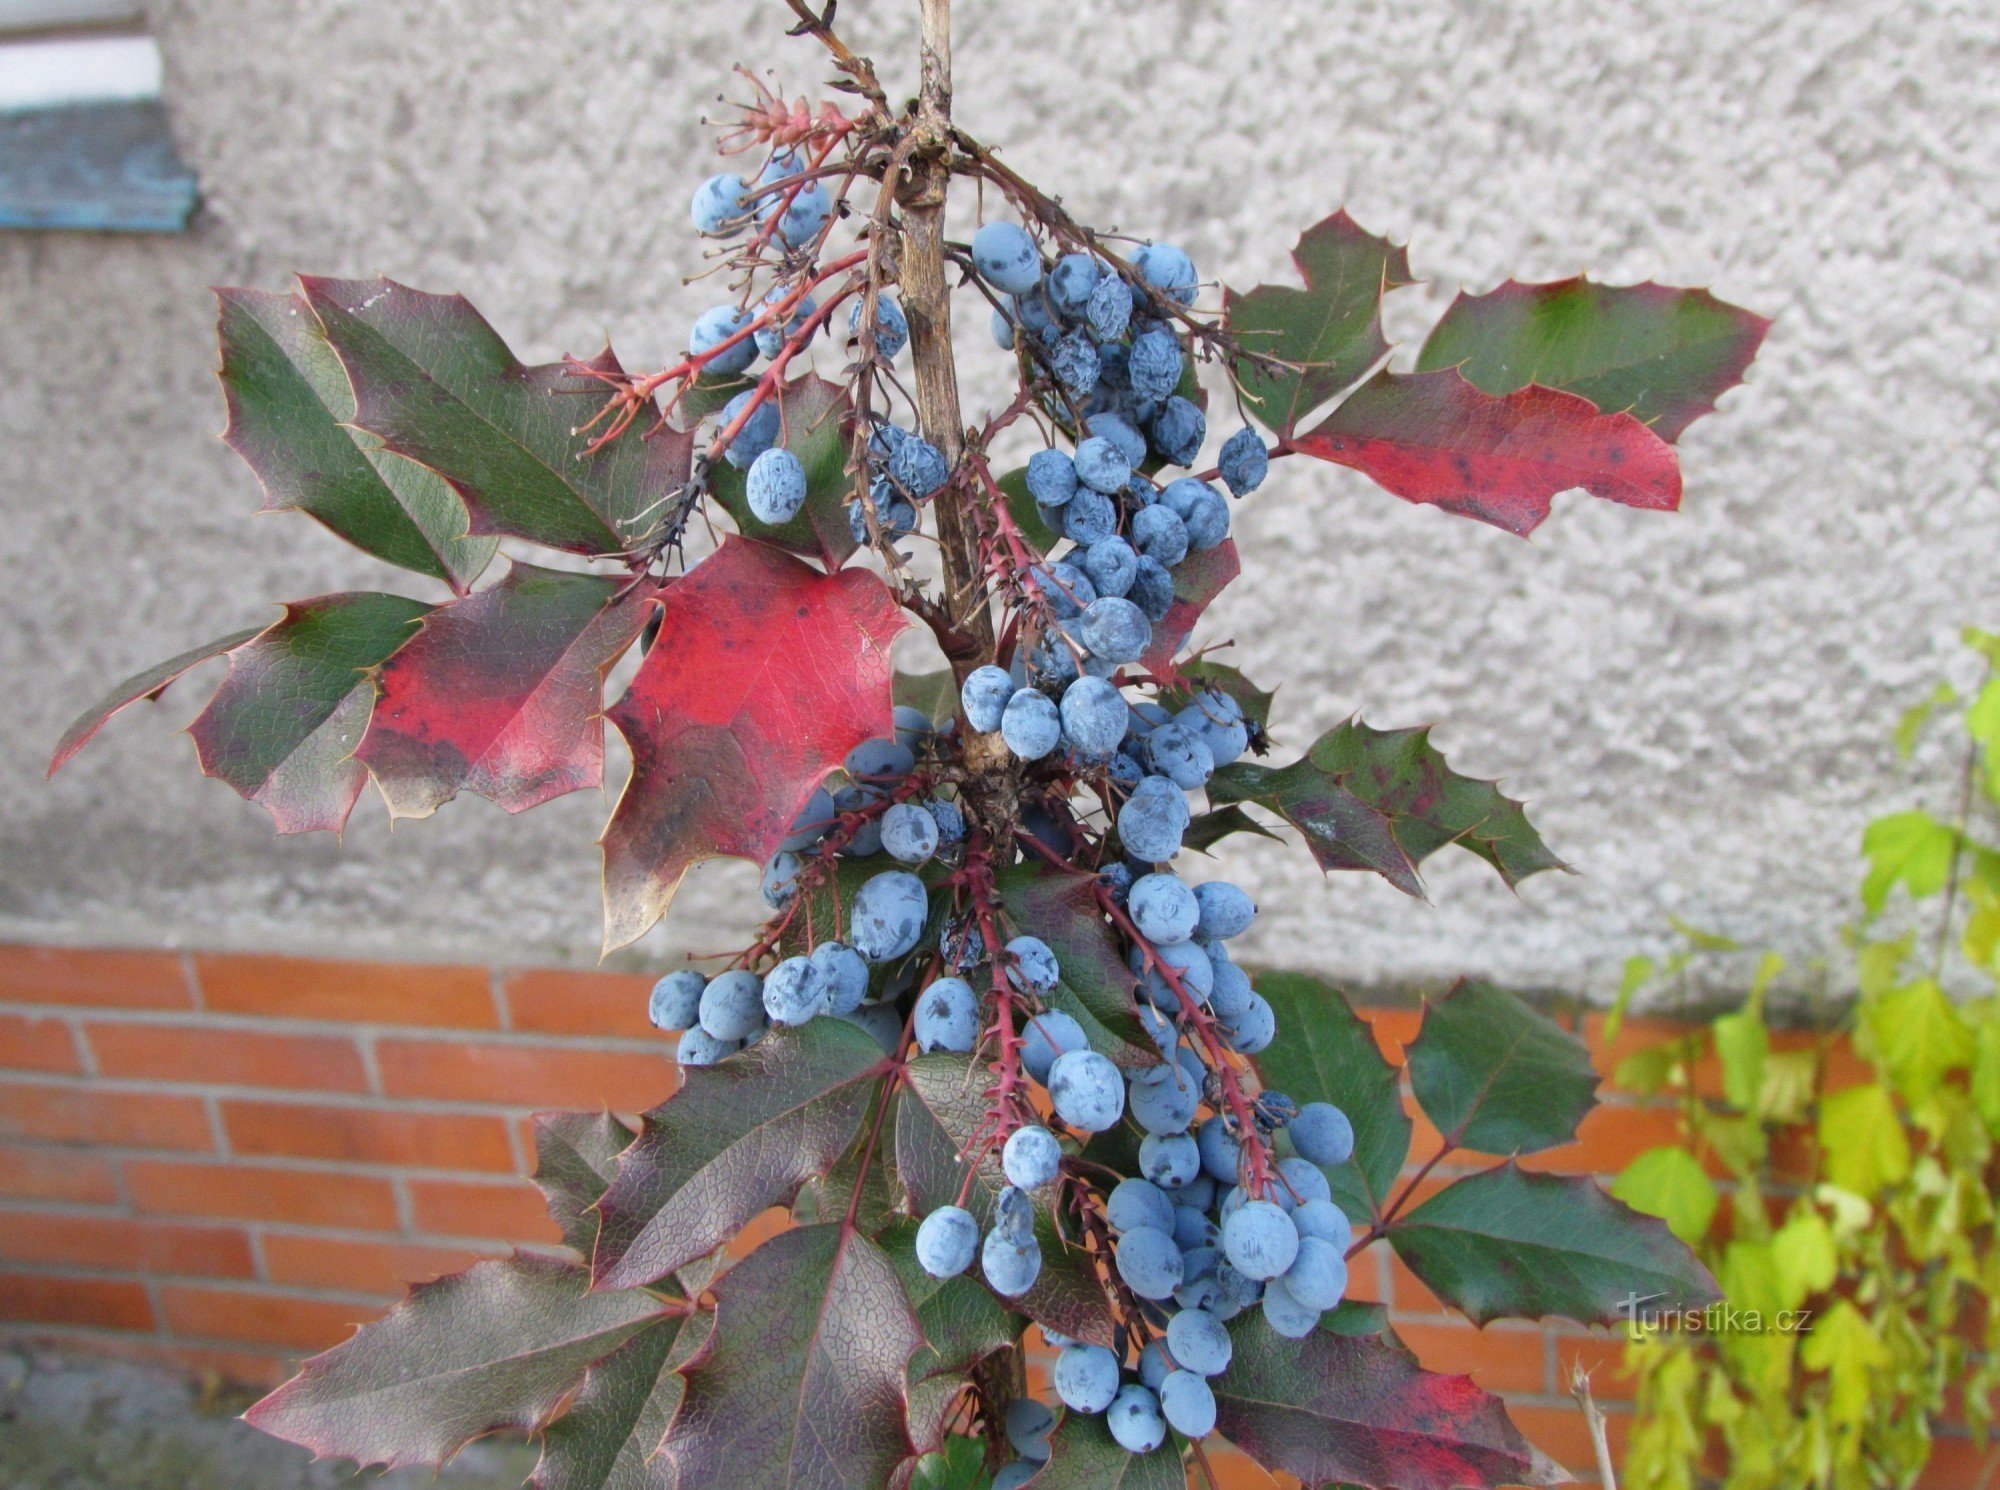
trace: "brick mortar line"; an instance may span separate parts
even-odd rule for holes
[[[505,1104],[463,1099],[391,1096],[297,1088],[272,1088],[174,1081],[157,1078],[92,1078],[0,1068],[0,1085],[10,1082],[24,1086],[116,1095],[159,1096],[253,1102],[283,1106],[329,1106],[359,1111],[452,1116],[486,1116],[524,1120],[551,1108],[542,1104]],[[20,1134],[19,1141],[48,1143],[53,1141]],[[4,1135],[0,1141],[15,1141],[15,1135]],[[83,1143],[72,1147],[100,1147]]]
[[[299,1018],[192,1010],[141,1009],[12,1001],[0,997],[0,1014],[143,1026],[346,1039],[404,1039],[416,1043],[482,1043],[515,1047],[549,1047],[590,1051],[660,1055],[671,1064],[672,1041],[663,1033],[651,1037],[572,1034],[526,1030]]]

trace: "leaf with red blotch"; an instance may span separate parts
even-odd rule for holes
[[[1465,1378],[1422,1371],[1410,1353],[1380,1336],[1348,1336],[1321,1328],[1297,1342],[1280,1337],[1252,1310],[1231,1324],[1233,1354],[1228,1371],[1214,1380],[1219,1432],[1267,1469],[1295,1474],[1308,1485],[1343,1484],[1378,1490],[1462,1490],[1569,1483],[1569,1476],[1523,1439],[1499,1400]]]
[[[1192,633],[1203,612],[1241,572],[1238,552],[1233,539],[1227,539],[1211,549],[1191,552],[1174,571],[1175,599],[1167,615],[1153,627],[1150,642],[1139,664],[1160,678],[1175,676],[1174,656]]]
[[[1416,366],[1421,373],[1455,366],[1478,388],[1497,397],[1534,384],[1579,394],[1606,412],[1629,412],[1671,444],[1697,418],[1712,411],[1719,396],[1742,381],[1772,322],[1702,291],[1645,283],[1623,287],[1603,286],[1579,277],[1541,285],[1510,281],[1483,296],[1459,295],[1426,340]]]
[[[852,403],[845,388],[809,373],[782,385],[776,401],[781,421],[780,445],[799,457],[807,478],[807,494],[803,508],[787,523],[773,527],[760,521],[749,511],[746,488],[747,473],[724,461],[710,472],[710,493],[725,508],[743,534],[822,561],[828,570],[837,569],[857,547],[844,503],[854,484],[847,470]]]
[[[353,758],[376,703],[375,670],[408,641],[431,606],[394,595],[359,591],[288,604],[282,620],[231,653],[228,678],[189,728],[203,770],[270,812],[281,833],[342,829],[366,781],[368,772]]]
[[[564,793],[601,784],[604,749],[602,691],[604,676],[636,639],[645,621],[647,595],[619,577],[559,572],[517,562],[499,583],[429,613],[417,635],[381,669],[374,716],[356,754],[374,776],[394,817],[426,817],[462,789],[486,797],[510,812],[520,812]]]
[[[1239,357],[1233,370],[1242,398],[1259,420],[1280,436],[1290,434],[1300,419],[1365,375],[1390,349],[1380,327],[1380,305],[1386,292],[1412,283],[1406,248],[1365,232],[1342,210],[1304,232],[1291,254],[1306,288],[1262,284],[1247,293],[1225,291],[1226,325],[1244,350],[1289,364],[1281,368]]]
[[[586,1370],[666,1311],[661,1299],[641,1290],[592,1292],[586,1270],[572,1262],[520,1252],[506,1260],[481,1262],[469,1270],[414,1287],[404,1303],[339,1346],[307,1361],[299,1373],[244,1414],[251,1426],[324,1455],[351,1458],[363,1465],[440,1466],[472,1439],[503,1429],[534,1431],[548,1420],[583,1379]]]
[[[1291,448],[1359,470],[1399,497],[1487,522],[1525,537],[1546,518],[1555,493],[1580,487],[1603,499],[1649,510],[1676,510],[1681,499],[1681,477],[1674,451],[1630,413],[1602,413],[1587,398],[1533,385],[1499,398],[1483,392],[1454,368],[1408,375],[1382,372],[1355,391],[1313,430],[1290,439]]]
[[[730,536],[719,550],[658,594],[661,630],[627,692],[609,712],[631,748],[633,770],[603,835],[607,951],[634,941],[662,916],[688,866],[707,857],[738,856],[762,863],[774,853],[814,789],[861,741],[890,733],[892,641],[908,621],[879,577],[859,567],[827,575],[766,544]]]
[[[157,699],[178,678],[202,662],[228,652],[257,636],[264,628],[252,627],[226,635],[145,669],[119,682],[68,725],[52,754],[46,775],[52,776],[86,745],[112,716],[134,702]]]
[[[594,452],[589,447],[594,434],[577,432],[610,394],[608,385],[566,364],[525,366],[463,297],[427,294],[389,280],[351,281],[301,276],[302,293],[347,373],[355,401],[354,423],[381,439],[388,450],[424,465],[447,481],[466,503],[472,534],[514,536],[575,553],[621,552],[644,537],[647,519],[690,474],[695,435],[643,413],[624,434]],[[614,376],[621,367],[608,349],[584,366]]]
[[[924,1342],[892,1262],[869,1238],[836,1222],[786,1231],[763,1244],[717,1283],[715,1327],[697,1356],[681,1369],[686,1390],[659,1453],[670,1483],[684,1490],[739,1484],[766,1490],[843,1490],[847,1487],[885,1485],[913,1449],[905,1420],[906,1365]]]

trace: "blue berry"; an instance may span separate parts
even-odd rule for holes
[[[1124,1084],[1116,1068],[1108,1059],[1092,1050],[1064,1052],[1051,1066],[1047,1087],[1057,1115],[1072,1128],[1087,1132],[1100,1132],[1115,1126],[1124,1109]]]
[[[1124,489],[1130,480],[1132,464],[1115,442],[1103,436],[1092,436],[1079,443],[1074,459],[1077,476],[1082,484],[1098,492],[1114,494]]]
[[[1199,906],[1195,893],[1187,884],[1171,873],[1149,873],[1135,882],[1130,893],[1128,905],[1132,919],[1146,939],[1159,947],[1188,941],[1194,934],[1199,918]]]
[[[1299,1241],[1295,1259],[1283,1277],[1283,1288],[1302,1305],[1323,1312],[1339,1305],[1345,1293],[1348,1279],[1348,1268],[1342,1251],[1326,1240],[1306,1236]]]
[[[1119,1358],[1107,1348],[1091,1345],[1072,1345],[1063,1349],[1056,1359],[1052,1373],[1052,1383],[1059,1398],[1072,1410],[1093,1415],[1105,1411],[1116,1396],[1121,1376]]]
[[[1059,1170],[1062,1155],[1059,1143],[1047,1129],[1037,1125],[1028,1125],[1016,1130],[1003,1145],[1002,1168],[1010,1183],[1021,1190],[1038,1189],[1054,1180]]]
[[[1151,1453],[1164,1441],[1167,1429],[1155,1394],[1142,1385],[1129,1383],[1121,1388],[1106,1414],[1107,1425],[1115,1441],[1129,1452],[1135,1454]]]
[[[1148,1181],[1134,1177],[1121,1180],[1107,1198],[1107,1217],[1112,1227],[1121,1232],[1147,1229],[1170,1235],[1174,1227],[1173,1203],[1166,1193]]]
[[[935,733],[935,726],[929,715],[914,706],[897,704],[892,711],[896,741],[905,748],[914,751]]]
[[[978,1248],[979,1234],[977,1221],[971,1213],[955,1205],[945,1205],[931,1212],[919,1226],[915,1240],[915,1252],[918,1262],[929,1275],[942,1279],[960,1275],[969,1267]]]
[[[1000,728],[1002,715],[1015,690],[1014,681],[1006,670],[988,663],[968,674],[961,688],[960,703],[969,725],[975,731],[987,733]]]
[[[1330,1185],[1323,1172],[1307,1159],[1294,1155],[1279,1160],[1276,1166],[1278,1184],[1274,1185],[1272,1198],[1289,1213],[1299,1204],[1331,1199]]]
[[[1191,465],[1198,455],[1206,433],[1206,420],[1199,408],[1184,397],[1174,395],[1163,402],[1148,424],[1148,434],[1152,448],[1171,464],[1184,466]]]
[[[1176,715],[1176,721],[1198,733],[1208,745],[1217,765],[1229,764],[1239,758],[1248,745],[1248,732],[1241,707],[1233,697],[1209,688]]]
[[[832,198],[824,184],[814,181],[801,188],[779,218],[777,236],[787,247],[796,248],[804,246],[816,237],[831,215],[833,208]],[[772,206],[783,201],[783,192],[772,197]]]
[[[1097,347],[1086,331],[1076,330],[1061,336],[1050,349],[1048,358],[1051,370],[1063,387],[1076,396],[1087,395],[1099,380],[1100,362]]]
[[[1315,1101],[1302,1106],[1289,1128],[1293,1144],[1299,1155],[1316,1165],[1332,1167],[1345,1163],[1352,1155],[1354,1144],[1353,1128],[1346,1114],[1330,1103]]]
[[[1198,1001],[1206,999],[1213,987],[1212,965],[1205,951],[1197,943],[1185,941],[1154,947],[1154,955],[1162,963],[1173,969],[1182,987]],[[1179,1010],[1178,998],[1158,970],[1148,970],[1144,976],[1143,994],[1155,1006],[1171,1012]],[[1133,962],[1139,966],[1144,966],[1144,959],[1135,948]]]
[[[1113,536],[1094,542],[1083,553],[1082,564],[1099,596],[1123,597],[1129,589],[1137,571],[1138,555],[1124,538]]]
[[[1077,624],[1077,636],[1093,655],[1115,663],[1135,662],[1144,654],[1151,641],[1151,624],[1136,604],[1121,597],[1098,597],[1087,606]]]
[[[785,524],[798,514],[807,498],[807,477],[802,464],[791,451],[781,448],[772,448],[759,455],[751,465],[746,480],[746,500],[753,516],[763,523],[774,526]]]
[[[699,1000],[706,981],[701,974],[692,970],[680,970],[664,976],[656,982],[649,997],[648,1012],[650,1022],[657,1028],[664,1030],[683,1030],[696,1025],[699,1011]]]
[[[771,321],[759,327],[754,335],[756,351],[769,358],[777,357],[789,340],[801,330],[813,316],[817,308],[812,296],[808,294],[800,298],[789,316],[779,321]],[[790,286],[778,285],[766,293],[761,303],[766,309],[778,306],[794,293]]]
[[[1032,688],[1022,688],[1015,693],[1004,709],[1001,726],[1002,736],[1009,749],[1022,760],[1037,760],[1055,750],[1061,739],[1061,723],[1057,707],[1047,696]]]
[[[1183,1309],[1169,1321],[1167,1329],[1168,1350],[1176,1364],[1183,1370],[1207,1377],[1220,1375],[1229,1365],[1234,1350],[1228,1331],[1214,1316],[1199,1309]]]
[[[826,979],[827,1012],[838,1016],[850,1014],[860,1007],[868,994],[869,966],[858,952],[843,942],[829,940],[813,950],[810,958]]]
[[[1119,1275],[1134,1294],[1143,1299],[1158,1301],[1170,1299],[1183,1280],[1184,1265],[1181,1253],[1169,1232],[1143,1226],[1127,1230],[1116,1243],[1114,1254]]]
[[[743,225],[749,214],[745,199],[745,184],[741,176],[733,173],[723,173],[708,178],[696,189],[691,201],[691,215],[696,232],[712,237],[731,232]]]
[[[907,318],[898,301],[889,294],[878,294],[876,305],[875,351],[884,360],[893,360],[907,343],[909,334]],[[859,336],[862,323],[863,301],[857,300],[849,312],[849,333]]]
[[[1127,853],[1142,863],[1162,863],[1179,853],[1191,816],[1183,792],[1165,777],[1149,776],[1141,782],[1117,813],[1117,826],[1120,839]]]
[[[1075,1019],[1059,1010],[1043,1010],[1029,1018],[1022,1033],[1022,1061],[1032,1078],[1046,1085],[1050,1069],[1058,1056],[1069,1051],[1088,1049],[1087,1036]]]
[[[926,1053],[941,1050],[963,1053],[971,1051],[977,1044],[979,1031],[978,999],[968,984],[956,977],[944,977],[933,981],[918,999],[912,1022],[912,1032],[917,1045]]]
[[[1045,1404],[1032,1398],[1022,1397],[1009,1402],[1004,1414],[1004,1424],[1009,1443],[1024,1460],[1041,1463],[1049,1458],[1051,1450],[1048,1438],[1055,1425],[1054,1412]]]
[[[1201,1161],[1196,1141],[1186,1133],[1164,1135],[1150,1134],[1141,1142],[1139,1163],[1142,1176],[1157,1187],[1170,1192],[1181,1190],[1200,1174]]]
[[[1188,1260],[1187,1274],[1191,1278],[1201,1276],[1203,1272],[1212,1270],[1215,1249],[1219,1247],[1220,1227],[1204,1213],[1212,1203],[1215,1189],[1214,1181],[1205,1174],[1199,1174],[1175,1192],[1175,1238]],[[1197,1266],[1196,1253],[1205,1251],[1210,1254],[1205,1267]]]
[[[858,891],[851,906],[849,936],[856,950],[871,962],[883,962],[903,955],[913,948],[920,937],[928,912],[927,892],[921,880],[904,871],[889,871],[872,876]]]
[[[832,795],[822,786],[815,788],[793,823],[789,834],[780,845],[781,850],[797,853],[809,847],[820,839],[831,825],[834,813]]]
[[[1055,309],[1066,316],[1079,317],[1086,311],[1093,293],[1102,279],[1105,266],[1087,254],[1071,253],[1060,258],[1049,273],[1047,280],[1047,294]]]
[[[1171,1134],[1184,1132],[1193,1119],[1200,1104],[1201,1084],[1190,1080],[1174,1066],[1160,1066],[1136,1073],[1129,1084],[1128,1104],[1133,1117],[1148,1134]],[[1153,1072],[1169,1073],[1154,1079],[1145,1079]]]
[[[992,313],[989,324],[992,337],[998,347],[1003,350],[1012,351],[1016,347],[1017,322],[1005,309],[995,308]]]
[[[1105,274],[1091,294],[1086,309],[1086,316],[1090,330],[1101,342],[1114,342],[1123,337],[1130,321],[1133,305],[1133,296],[1130,287],[1118,276]]]
[[[1267,477],[1269,457],[1265,446],[1254,430],[1246,426],[1231,436],[1222,446],[1218,460],[1219,474],[1234,494],[1241,497],[1258,488]]]
[[[982,1246],[981,1255],[982,1270],[989,1285],[1002,1297],[1017,1297],[1029,1291],[1039,1276],[1042,1260],[1039,1244],[1031,1237],[1024,1243],[1014,1242],[997,1229],[988,1233]]]
[[[746,469],[762,454],[775,446],[781,430],[780,414],[774,402],[766,398],[748,417],[725,451],[725,459],[739,469]],[[726,404],[720,417],[721,425],[725,430],[740,416],[756,395],[756,389],[746,389],[735,396]]]
[[[698,1025],[683,1032],[679,1039],[676,1050],[676,1061],[683,1067],[707,1066],[714,1064],[738,1049],[738,1042],[719,1040]]]
[[[802,1026],[825,1010],[829,992],[826,974],[806,956],[787,958],[774,967],[764,981],[763,1000],[766,1013],[773,1024],[788,1027]]]
[[[1204,1171],[1219,1183],[1234,1185],[1240,1161],[1240,1144],[1230,1133],[1222,1117],[1212,1115],[1197,1131],[1197,1140]]]
[[[873,737],[852,748],[844,758],[843,769],[853,779],[869,781],[885,781],[907,775],[915,766],[914,753],[909,747],[891,737]]]
[[[782,909],[790,904],[798,893],[797,880],[802,868],[801,860],[794,854],[781,851],[772,858],[765,867],[760,885],[761,894],[767,905],[773,909]]]
[[[1268,1047],[1275,1036],[1276,1028],[1275,1014],[1268,1002],[1253,992],[1243,1013],[1228,1023],[1226,1030],[1231,1048],[1242,1054],[1255,1055]]]
[[[1304,1339],[1317,1328],[1321,1312],[1299,1301],[1280,1280],[1275,1280],[1265,1288],[1262,1301],[1263,1318],[1274,1332],[1285,1338]]]
[[[1126,597],[1138,605],[1149,621],[1156,624],[1164,620],[1171,610],[1176,598],[1175,582],[1169,570],[1157,560],[1142,555]]]
[[[1027,490],[1040,507],[1055,508],[1065,505],[1076,494],[1077,478],[1074,462],[1062,451],[1051,448],[1035,452],[1027,463],[1025,477]]]
[[[1222,1234],[1224,1252],[1230,1264],[1246,1278],[1259,1281],[1277,1278],[1290,1268],[1298,1251],[1299,1237],[1286,1213],[1277,1205],[1268,1201],[1249,1200],[1223,1223]]]
[[[1104,759],[1110,756],[1124,737],[1129,706],[1116,687],[1104,679],[1084,676],[1067,686],[1060,707],[1063,735],[1073,751],[1087,759]]]
[[[1171,722],[1154,729],[1144,740],[1144,761],[1153,772],[1166,777],[1183,790],[1195,790],[1204,786],[1214,770],[1213,756],[1205,742],[1192,732],[1177,724]]]
[[[1066,507],[1060,509],[1063,535],[1081,547],[1087,548],[1116,534],[1118,522],[1117,508],[1109,497],[1093,489],[1081,488]]]
[[[1095,587],[1084,570],[1064,559],[1051,565],[1038,566],[1029,572],[1029,585],[1046,601],[1056,619],[1065,620],[1081,614],[1082,609],[1097,598]]]
[[[1248,894],[1233,883],[1217,880],[1199,885],[1194,889],[1200,913],[1199,930],[1202,935],[1213,939],[1226,940],[1240,935],[1249,929],[1256,915],[1256,905]]]
[[[1032,237],[1016,223],[998,221],[983,225],[972,238],[971,253],[976,271],[995,288],[1012,294],[1021,294],[1035,287],[1041,277],[1042,268],[1040,254]]]
[[[1190,257],[1180,248],[1167,244],[1150,244],[1141,248],[1133,257],[1133,263],[1144,282],[1167,299],[1183,306],[1192,305],[1199,287],[1198,275]]]
[[[1248,974],[1232,963],[1212,959],[1214,984],[1209,996],[1210,1009],[1225,1026],[1242,1017],[1254,993]]]
[[[871,540],[868,518],[872,512],[881,536],[888,541],[894,541],[914,531],[918,523],[918,516],[915,506],[896,491],[885,478],[877,478],[864,501],[852,502],[848,508],[850,531],[855,542],[866,546]]]
[[[1216,1427],[1216,1404],[1212,1389],[1203,1377],[1187,1370],[1180,1370],[1169,1374],[1163,1383],[1159,1395],[1162,1414],[1173,1428],[1188,1438],[1199,1439],[1207,1436]]]
[[[1146,440],[1131,422],[1115,412],[1100,412],[1089,417],[1086,422],[1087,435],[1109,440],[1124,456],[1129,466],[1135,471],[1144,462],[1147,451]]]
[[[762,1027],[765,1019],[761,981],[756,974],[743,970],[733,970],[719,975],[706,986],[699,1001],[699,1026],[717,1041],[740,1041]]]
[[[1023,1490],[1043,1468],[1042,1461],[1016,1459],[1001,1467],[993,1477],[991,1490]]]
[[[1018,1187],[1011,1184],[1002,1188],[995,1199],[994,1214],[994,1230],[1015,1242],[1026,1242],[1034,1237],[1034,1207],[1027,1194]]]
[[[924,805],[936,824],[940,844],[947,846],[961,842],[965,835],[965,820],[963,812],[956,800],[940,797],[931,797]]]
[[[861,821],[840,851],[843,858],[870,858],[881,852],[881,820],[878,815]],[[867,786],[850,786],[837,791],[832,798],[836,812],[845,813],[861,811],[880,801],[884,794],[876,788]]]
[[[1353,1240],[1352,1225],[1345,1213],[1330,1200],[1311,1200],[1297,1207],[1291,1214],[1292,1223],[1302,1239],[1315,1238],[1327,1242],[1344,1255]]]
[[[893,857],[904,863],[915,865],[926,862],[935,854],[938,844],[937,822],[921,804],[904,802],[891,806],[884,815],[882,822],[883,847]]]
[[[719,305],[703,313],[690,328],[688,350],[691,356],[700,356],[709,352],[749,324],[751,318],[735,305]],[[710,356],[704,366],[705,372],[722,377],[732,377],[741,373],[756,359],[759,349],[753,337],[747,337]]]
[[[1128,374],[1132,390],[1145,398],[1164,399],[1173,394],[1180,382],[1184,364],[1184,354],[1178,341],[1168,330],[1152,330],[1133,340],[1129,356]]]
[[[1190,548],[1195,551],[1206,551],[1220,545],[1229,535],[1231,516],[1226,499],[1213,489],[1205,487],[1183,519]]]
[[[900,443],[890,456],[888,471],[890,478],[906,497],[920,501],[933,495],[946,484],[950,476],[950,463],[937,448],[921,438],[909,437]]]

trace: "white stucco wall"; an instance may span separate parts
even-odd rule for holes
[[[1279,736],[1293,747],[1356,708],[1381,725],[1431,721],[1459,766],[1504,778],[1582,875],[1533,880],[1517,900],[1474,861],[1436,863],[1431,907],[1350,875],[1325,884],[1300,850],[1261,845],[1226,859],[1265,905],[1252,953],[1373,983],[1482,971],[1518,984],[1608,990],[1622,957],[1655,941],[1669,912],[1804,954],[1829,947],[1851,896],[1860,823],[1922,787],[1885,741],[1894,714],[1952,659],[1958,622],[2000,619],[1994,456],[2000,441],[2000,11],[1965,5],[1757,0],[1396,0],[960,0],[959,115],[1091,220],[1183,241],[1206,272],[1244,285],[1279,274],[1296,231],[1341,203],[1372,229],[1408,239],[1423,286],[1393,301],[1392,328],[1415,337],[1458,287],[1575,273],[1702,285],[1778,318],[1752,381],[1683,441],[1688,502],[1671,518],[1566,497],[1534,543],[1397,502],[1350,473],[1291,460],[1238,515],[1247,572],[1205,628],[1280,696]],[[185,238],[0,235],[0,675],[0,931],[50,939],[276,946],[413,956],[594,954],[599,799],[586,793],[514,820],[471,798],[393,837],[367,798],[345,840],[274,840],[260,812],[196,773],[184,738],[201,685],[121,720],[52,786],[40,768],[65,718],[109,680],[192,641],[265,615],[268,600],[399,580],[294,515],[254,519],[256,484],[220,443],[208,283],[280,284],[286,271],[374,273],[469,295],[529,358],[591,348],[609,330],[630,364],[666,357],[708,296],[679,282],[696,263],[683,202],[710,162],[697,116],[738,61],[780,67],[794,91],[821,76],[818,56],[781,36],[778,0],[249,0],[169,0],[156,15],[182,148],[202,174],[208,211]],[[721,946],[756,913],[746,877],[711,865],[686,888],[664,941]],[[848,0],[840,19],[901,87],[913,79],[911,0]]]

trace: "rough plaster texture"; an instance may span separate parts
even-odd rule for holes
[[[1265,905],[1252,952],[1366,982],[1429,980],[1462,970],[1601,993],[1672,912],[1801,954],[1829,949],[1850,897],[1861,822],[1923,788],[1884,740],[1893,714],[1953,660],[1956,623],[1995,616],[2000,294],[2000,11],[1970,5],[1693,0],[1477,4],[1464,0],[961,0],[959,115],[1094,221],[1179,238],[1208,273],[1243,284],[1280,273],[1295,232],[1340,203],[1371,228],[1409,239],[1424,286],[1396,297],[1392,328],[1416,336],[1458,287],[1574,273],[1701,284],[1779,318],[1753,380],[1683,442],[1689,497],[1681,516],[1641,515],[1569,496],[1534,543],[1395,501],[1348,472],[1287,461],[1238,516],[1248,572],[1205,629],[1281,692],[1280,737],[1294,747],[1356,708],[1383,725],[1433,720],[1458,765],[1504,778],[1582,875],[1541,877],[1516,900],[1470,859],[1436,868],[1431,907],[1350,875],[1325,884],[1299,851],[1262,845],[1227,858]],[[285,271],[375,272],[470,294],[526,356],[590,349],[607,329],[633,364],[665,357],[709,295],[680,281],[696,265],[682,204],[709,161],[696,117],[739,58],[807,82],[819,60],[777,34],[777,0],[170,1],[156,15],[181,147],[202,174],[208,210],[185,238],[0,235],[0,500],[5,500],[0,777],[0,916],[29,936],[290,946],[409,955],[589,955],[596,937],[596,797],[586,793],[514,821],[474,799],[394,835],[366,802],[344,843],[272,839],[259,812],[193,772],[183,725],[202,689],[121,720],[61,780],[43,786],[39,767],[67,714],[112,676],[263,612],[266,600],[398,580],[292,515],[251,520],[255,483],[218,442],[208,283],[279,284]],[[715,865],[696,873],[658,946],[724,945],[754,914],[750,877]],[[907,86],[914,33],[911,0],[849,0],[841,20]],[[971,338],[975,409],[995,393],[996,359]]]

